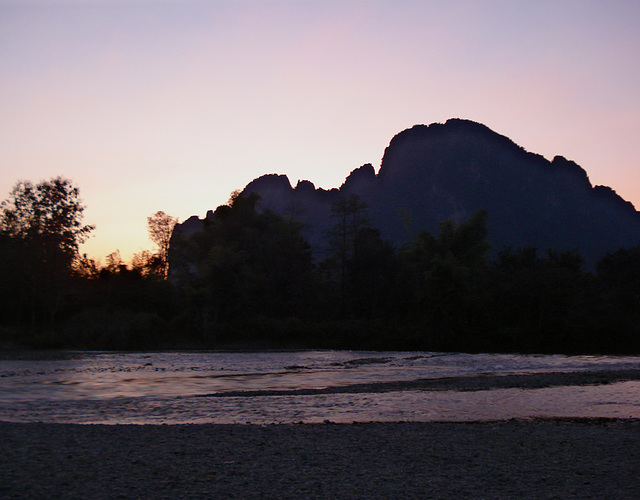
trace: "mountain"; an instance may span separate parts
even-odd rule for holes
[[[550,161],[539,155],[528,152],[506,137],[498,134],[481,124],[466,120],[452,119],[443,124],[418,125],[397,134],[386,149],[378,172],[369,164],[353,170],[339,189],[317,189],[310,181],[299,181],[294,189],[285,175],[268,174],[256,179],[244,187],[243,194],[254,192],[261,196],[261,207],[305,223],[305,235],[319,257],[324,255],[326,230],[332,226],[331,204],[343,196],[355,194],[368,204],[371,223],[380,230],[383,238],[399,246],[413,238],[418,230],[424,229],[437,234],[438,223],[449,218],[459,222],[467,219],[479,208],[488,212],[488,239],[495,252],[507,246],[513,247],[534,246],[540,249],[579,250],[591,268],[605,252],[640,244],[640,212],[608,187],[592,186],[585,171],[575,163],[559,156]],[[197,219],[190,219],[183,230],[189,232],[197,226]]]

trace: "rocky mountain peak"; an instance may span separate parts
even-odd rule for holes
[[[243,194],[254,192],[261,196],[261,207],[304,222],[305,235],[320,256],[331,223],[331,204],[343,196],[355,194],[368,204],[372,225],[380,229],[382,236],[397,246],[404,244],[421,229],[436,233],[438,223],[445,219],[466,220],[479,208],[488,212],[488,238],[495,252],[506,246],[516,247],[533,246],[540,249],[579,250],[591,265],[606,252],[640,243],[640,213],[608,187],[592,187],[587,174],[578,164],[558,155],[550,162],[540,155],[528,152],[508,138],[479,123],[460,119],[451,119],[443,124],[416,125],[395,135],[385,149],[378,175],[370,163],[352,170],[340,188],[328,190],[318,189],[309,181],[299,181],[294,190],[286,175],[267,174],[246,185]],[[407,228],[406,219],[411,220],[412,228]]]

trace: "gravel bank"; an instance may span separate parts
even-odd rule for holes
[[[617,498],[636,498],[640,489],[640,420],[534,420],[484,423],[404,423],[256,425],[88,425],[0,423],[0,498]]]

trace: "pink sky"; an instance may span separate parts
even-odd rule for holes
[[[63,174],[79,185],[86,208],[85,222],[98,226],[92,238],[81,250],[101,259],[118,248],[126,258],[153,245],[147,240],[146,217],[161,209],[183,220],[226,202],[230,193],[265,173],[286,173],[293,184],[305,178],[324,188],[338,187],[351,170],[369,162],[378,167],[385,148],[394,134],[417,123],[427,124],[457,117],[481,122],[530,151],[552,158],[559,154],[577,162],[587,171],[592,183],[608,185],[640,209],[640,1],[489,1],[175,0],[0,0],[0,196],[5,199],[18,179],[40,180]]]

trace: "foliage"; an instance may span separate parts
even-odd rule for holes
[[[583,271],[583,258],[574,251],[559,252],[550,250],[540,257],[536,248],[527,247],[515,250],[506,247],[498,255],[491,277],[493,321],[496,338],[506,349],[533,352],[572,351],[588,345],[587,336],[594,318],[587,315],[591,310],[595,310],[596,301],[594,284],[591,275]]]
[[[229,202],[204,221],[201,231],[172,234],[170,245],[171,276],[167,281],[159,271],[159,255],[146,250],[138,253],[127,267],[117,250],[107,257],[105,266],[77,253],[77,245],[92,227],[79,224],[83,206],[74,203],[79,193],[64,180],[58,182],[66,210],[56,211],[51,193],[36,196],[37,187],[20,182],[13,200],[4,203],[0,241],[0,344],[44,348],[116,349],[254,347],[381,349],[418,349],[440,351],[478,351],[596,353],[640,353],[640,245],[610,253],[599,261],[596,274],[585,271],[584,260],[576,251],[539,250],[535,248],[504,248],[491,255],[487,239],[487,213],[479,210],[468,221],[442,221],[437,236],[421,230],[404,248],[394,249],[368,221],[366,204],[356,197],[342,199],[333,205],[334,225],[327,233],[329,257],[316,265],[299,223],[261,209],[259,196],[234,194]],[[74,214],[76,223],[57,226],[50,220],[63,213]]]
[[[131,265],[133,270],[137,272],[143,277],[147,277],[154,275],[164,278],[166,278],[168,271],[168,259],[166,263],[156,254],[154,254],[148,250],[143,250],[133,255]]]
[[[342,197],[333,203],[331,207],[331,216],[335,223],[328,231],[329,256],[320,265],[321,272],[327,281],[328,288],[324,291],[335,294],[331,300],[337,303],[339,316],[343,317],[353,312],[352,302],[360,302],[360,287],[363,283],[363,276],[361,265],[370,251],[374,251],[373,246],[381,244],[379,232],[370,227],[368,215],[368,206],[355,194],[348,197]]]
[[[331,216],[335,223],[333,227],[329,230],[328,239],[331,257],[330,257],[339,271],[341,279],[343,279],[349,262],[354,257],[356,242],[359,233],[362,229],[370,227],[367,213],[368,209],[366,203],[362,202],[357,195],[350,195],[348,198],[342,197],[331,205]]]
[[[307,285],[311,281],[312,263],[310,248],[300,235],[301,224],[286,220],[268,211],[260,212],[257,207],[259,200],[257,194],[246,197],[236,196],[231,200],[231,204],[218,207],[212,221],[208,221],[203,230],[186,238],[177,238],[171,252],[176,265],[172,275],[174,282],[180,283],[185,291],[185,298],[199,320],[199,325],[203,335],[213,335],[220,323],[243,318],[260,316],[281,317],[298,314],[305,308],[307,291]]]
[[[484,293],[483,282],[489,246],[486,240],[486,212],[478,211],[467,221],[457,224],[451,220],[444,221],[440,225],[437,238],[424,230],[420,232],[415,240],[403,250],[402,256],[403,260],[404,280],[410,287],[410,292],[406,298],[413,306],[410,311],[414,317],[425,324],[423,334],[427,337],[423,340],[428,344],[436,339],[436,343],[442,347],[449,348],[462,342],[475,343],[472,334],[480,326],[482,318],[481,311]]]
[[[79,245],[85,241],[95,226],[82,225],[84,207],[79,198],[79,189],[68,179],[58,177],[47,181],[43,181],[35,185],[29,181],[20,181],[14,186],[9,199],[3,202],[0,223],[0,229],[4,235],[41,246],[42,252],[59,253],[71,261],[77,254]]]
[[[0,242],[4,259],[3,282],[13,296],[4,312],[12,316],[14,321],[21,322],[28,319],[32,324],[45,319],[53,322],[67,295],[65,285],[73,273],[75,261],[78,257],[78,247],[95,227],[82,224],[84,207],[79,199],[79,190],[70,180],[59,177],[33,185],[30,181],[21,181],[16,184],[7,200],[3,202],[0,217]]]
[[[146,259],[149,267],[157,272],[161,277],[166,278],[168,274],[169,260],[169,251],[171,238],[174,228],[178,221],[176,217],[171,216],[162,211],[158,211],[151,216],[147,218],[147,226],[150,240],[158,247],[156,256],[157,260],[155,263],[145,255],[138,256],[138,260]]]
[[[604,344],[599,336],[594,339],[594,349],[599,350],[610,349],[617,352],[624,352],[630,350],[634,352],[640,351],[640,244],[630,248],[623,248],[607,254],[598,262],[597,273],[600,296],[598,311],[601,319],[599,322],[602,328],[606,328],[609,333]]]

